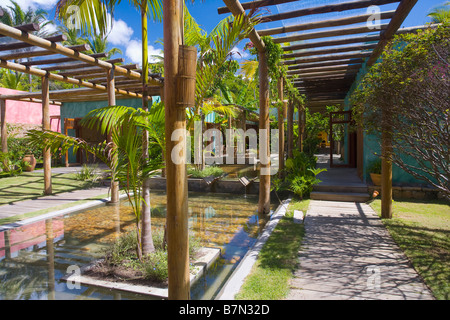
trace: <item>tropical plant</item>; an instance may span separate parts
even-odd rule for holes
[[[448,96],[450,89],[449,73],[450,31],[448,23],[435,28],[427,28],[416,33],[396,36],[383,53],[380,62],[371,67],[351,96],[351,100],[354,105],[354,117],[368,134],[388,136],[393,148],[383,155],[387,161],[391,161],[412,176],[428,183],[441,191],[450,199],[450,155],[449,151],[450,141],[450,108]]]
[[[45,37],[51,35],[49,31],[45,27],[55,24],[52,20],[47,19],[48,14],[45,10],[41,9],[34,10],[30,6],[25,11],[16,1],[10,0],[12,6],[0,7],[4,13],[0,18],[0,22],[12,26],[16,26],[26,24],[35,23],[39,25],[39,31],[33,31],[32,33],[40,37]]]
[[[104,141],[100,143],[92,145],[78,138],[67,136],[58,132],[31,130],[27,133],[32,145],[37,145],[43,148],[48,148],[53,152],[60,149],[63,153],[72,147],[74,152],[81,148],[95,156],[108,165],[111,171],[112,179],[117,179],[121,187],[126,193],[134,212],[137,236],[137,246],[136,250],[138,257],[142,259],[142,229],[141,218],[142,214],[141,205],[143,201],[142,190],[143,183],[154,171],[162,166],[162,157],[153,156],[149,158],[143,157],[142,138],[144,128],[155,137],[151,141],[160,146],[163,142],[160,131],[155,129],[155,124],[163,122],[164,116],[163,107],[157,107],[152,112],[123,106],[113,106],[96,109],[83,118],[82,124],[90,128],[97,128],[102,134],[111,133],[111,142]],[[161,154],[160,150],[154,154]]]
[[[5,69],[3,70],[2,71],[2,77],[1,81],[2,87],[12,89],[19,90],[23,90],[25,85],[23,81],[23,73],[20,73]]]
[[[114,47],[110,49],[108,49],[108,44],[107,37],[103,37],[99,35],[94,35],[93,37],[87,40],[88,45],[89,43],[91,53],[101,53],[105,52],[107,55],[105,59],[110,59],[112,55],[117,54],[122,54],[122,51],[118,48]]]
[[[284,179],[278,178],[273,179],[272,188],[273,190],[278,191],[288,190],[292,192],[302,199],[305,196],[309,195],[314,185],[322,181],[315,177],[320,173],[327,170],[324,168],[315,168],[316,164],[317,158],[297,150],[293,150],[293,158],[289,158],[286,160],[284,172]]]
[[[211,91],[220,69],[225,64],[230,56],[232,50],[239,42],[243,40],[257,23],[257,18],[245,15],[231,16],[224,19],[208,34],[202,30],[195,20],[185,8],[185,31],[184,36],[185,44],[191,46],[196,46],[199,52],[197,64],[195,106],[194,110],[191,110],[191,116],[187,126],[189,128],[193,125],[194,115],[198,114],[199,109],[201,109],[205,98],[211,95]],[[227,112],[227,107],[221,111]],[[229,110],[231,114],[234,111]]]
[[[428,15],[431,19],[433,23],[449,23],[450,21],[450,2],[446,2],[446,3],[433,9]]]
[[[72,5],[78,6],[79,10],[75,16],[77,26],[79,26],[82,32],[92,35],[92,31],[99,36],[104,37],[113,21],[112,19],[115,8],[122,0],[59,0],[57,6],[57,14],[61,20],[66,21],[72,18],[71,11]],[[147,87],[149,80],[148,41],[148,28],[147,21],[148,17],[152,17],[157,21],[162,21],[162,5],[161,0],[128,0],[128,2],[138,9],[141,15],[142,45],[142,75],[143,87],[142,108],[148,111],[147,91]],[[143,187],[144,200],[142,205],[144,225],[143,237],[144,239],[144,254],[154,251],[153,243],[151,233],[150,191],[149,180],[145,180]],[[148,139],[148,134],[144,128],[142,144],[144,158],[149,158]],[[108,10],[112,13],[108,16]]]

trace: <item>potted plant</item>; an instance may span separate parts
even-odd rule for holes
[[[368,169],[372,181],[375,186],[380,186],[381,184],[381,159],[377,158],[376,160],[372,161],[369,165]]]
[[[33,154],[25,154],[22,160],[24,164],[24,170],[30,172],[34,170],[36,165],[36,159]]]

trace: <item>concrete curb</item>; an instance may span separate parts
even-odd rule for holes
[[[89,209],[98,206],[104,205],[112,198],[109,197],[90,201],[86,203],[55,211],[43,214],[37,215],[37,216],[20,221],[2,225],[0,227],[0,232],[12,229],[26,225],[32,223],[43,220],[49,219],[57,216],[64,215],[72,213],[79,211]],[[121,194],[118,199],[123,199],[128,196],[125,194]]]
[[[258,257],[259,253],[282,217],[286,214],[287,208],[292,198],[288,198],[281,203],[272,216],[270,221],[266,225],[262,233],[254,245],[245,255],[237,267],[220,291],[215,300],[234,300],[235,296],[239,291],[244,282],[245,278],[250,274],[252,268]]]

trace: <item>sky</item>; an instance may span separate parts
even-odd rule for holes
[[[126,59],[126,63],[141,63],[141,36],[140,13],[126,0],[122,0],[116,9],[113,16],[114,20],[113,26],[108,36],[108,40],[111,46],[117,47],[122,50],[122,56]],[[223,0],[197,0],[193,3],[189,0],[187,0],[187,5],[191,14],[205,31],[209,32],[217,25],[220,20],[224,19],[227,15],[219,15],[216,8],[224,6]],[[401,27],[423,25],[431,20],[426,16],[434,7],[442,4],[447,0],[419,0]],[[149,21],[148,31],[149,35],[149,56],[162,54],[162,44],[156,42],[163,37],[163,32],[162,23]],[[23,8],[30,6],[34,9],[43,9],[48,12],[50,20],[55,20],[55,6],[58,0],[15,0]],[[240,53],[233,56],[238,60],[248,58],[249,54],[242,49],[247,41],[246,39],[234,50]],[[323,0],[307,0],[298,2],[306,5],[313,2],[319,5],[325,2],[332,3],[350,1],[346,0],[325,1]],[[280,21],[259,25],[256,30],[281,26]],[[0,6],[4,7],[11,5],[9,0],[0,0]],[[272,6],[270,14],[277,13],[277,7]],[[382,10],[388,10],[397,6],[396,5],[383,7]],[[321,15],[315,15],[314,18],[319,20]],[[250,0],[241,0],[241,2],[246,2]],[[285,8],[280,7],[281,10]]]

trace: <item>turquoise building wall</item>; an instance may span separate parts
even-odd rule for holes
[[[367,169],[371,163],[373,161],[377,159],[381,153],[380,142],[380,138],[375,135],[370,135],[364,132],[363,135],[363,182],[371,182],[370,173]],[[423,181],[415,178],[394,164],[392,169],[393,181],[394,185],[419,185],[427,184]],[[345,99],[344,106],[344,110],[350,110],[351,108],[350,98],[351,94],[357,87],[361,80],[367,72],[367,66],[364,62],[358,73],[355,81],[352,85]],[[403,156],[403,159],[409,164],[415,164],[415,161],[409,157]]]
[[[108,101],[86,101],[84,102],[64,102],[61,106],[61,132],[65,133],[64,132],[64,118],[82,118],[92,110],[108,106]],[[116,104],[118,105],[136,108],[142,107],[142,99],[134,98],[129,98],[125,99],[117,99]],[[69,163],[73,163],[76,162],[76,156],[69,149]],[[69,136],[75,136],[75,130],[71,129],[67,131]],[[157,97],[153,97],[153,102],[158,102],[160,98],[159,96]]]

